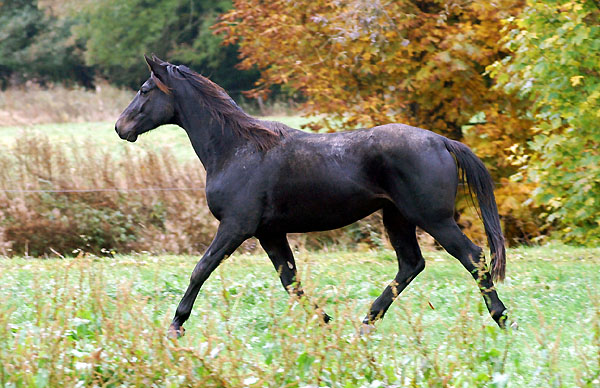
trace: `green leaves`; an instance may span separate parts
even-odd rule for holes
[[[597,22],[600,12],[594,1],[587,0],[565,1],[546,1],[529,1],[526,8],[516,21],[519,31],[511,31],[504,43],[514,53],[509,61],[497,62],[489,68],[500,86],[509,91],[521,91],[520,95],[532,104],[532,113],[536,122],[535,130],[538,134],[529,145],[534,154],[528,167],[534,180],[541,188],[534,194],[537,201],[549,208],[545,218],[549,224],[556,226],[559,234],[567,241],[596,245],[600,237],[600,176],[599,168],[600,162],[600,134],[598,130],[600,86],[600,27]]]
[[[77,82],[89,86],[91,82],[91,73],[84,68],[79,42],[74,39],[70,30],[75,18],[58,18],[51,13],[46,13],[38,7],[38,0],[0,2],[0,88],[7,86],[10,81],[19,81],[35,78],[39,83],[61,81],[66,83]]]
[[[148,75],[147,69],[141,62],[142,54],[157,54],[160,58],[176,63],[183,63],[208,76],[225,88],[239,94],[241,89],[250,89],[257,76],[256,72],[244,72],[236,69],[238,60],[235,46],[225,48],[221,46],[221,38],[213,34],[210,28],[219,14],[231,8],[231,2],[227,0],[208,2],[201,1],[157,0],[102,0],[95,2],[88,2],[79,13],[82,20],[75,28],[76,35],[85,41],[86,60],[88,64],[96,67],[104,77],[114,83],[137,88]]]

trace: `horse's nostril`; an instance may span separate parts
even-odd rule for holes
[[[122,127],[122,125],[118,124],[122,121],[120,116],[115,123],[115,130],[118,135],[120,133],[119,128],[120,127]]]

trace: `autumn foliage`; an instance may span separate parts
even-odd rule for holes
[[[262,73],[257,93],[274,84],[284,84],[308,96],[308,113],[329,113],[323,123],[330,127],[369,126],[391,122],[404,122],[432,129],[455,138],[461,138],[461,126],[469,122],[473,115],[499,99],[489,93],[490,80],[482,75],[486,67],[504,55],[499,51],[500,21],[518,10],[514,1],[503,1],[505,11],[501,12],[482,2],[463,1],[445,2],[419,1],[398,1],[386,3],[359,1],[341,2],[277,0],[265,3],[258,1],[236,1],[234,9],[223,17],[218,30],[224,33],[228,43],[239,42],[243,68],[258,66]]]
[[[239,44],[243,68],[258,67],[262,74],[254,94],[265,93],[274,84],[282,84],[306,96],[305,110],[310,115],[325,114],[313,129],[336,130],[398,122],[419,126],[467,143],[485,161],[497,183],[497,195],[501,213],[509,239],[514,242],[526,242],[540,233],[533,204],[523,206],[534,184],[509,180],[519,169],[518,157],[524,152],[519,146],[530,140],[532,123],[524,116],[522,103],[513,93],[493,87],[493,81],[486,72],[486,68],[508,54],[500,43],[506,30],[504,21],[516,17],[524,5],[524,1],[502,0],[493,2],[416,0],[402,0],[386,2],[356,0],[347,2],[331,1],[244,0],[234,2],[234,9],[223,16],[215,30],[225,36],[225,42]],[[473,232],[482,236],[472,216],[462,220],[463,226],[475,228]]]

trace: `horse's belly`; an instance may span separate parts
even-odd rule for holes
[[[328,230],[339,228],[350,224],[359,220],[383,207],[385,199],[375,196],[357,194],[352,196],[307,196],[297,195],[293,198],[289,197],[274,206],[270,215],[265,220],[270,227],[289,233],[297,233]]]

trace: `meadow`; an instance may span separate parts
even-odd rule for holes
[[[117,155],[125,150],[133,154],[154,151],[168,150],[173,152],[179,161],[197,160],[197,158],[191,146],[184,130],[174,125],[165,125],[156,130],[143,134],[136,143],[131,143],[121,140],[115,132],[114,127],[118,115],[114,115],[114,121],[95,121],[56,123],[48,123],[21,125],[0,125],[0,144],[6,146],[13,144],[15,140],[25,135],[40,136],[46,136],[56,144],[81,144],[90,143],[100,149],[110,149]],[[311,122],[310,119],[299,116],[271,116],[261,117],[261,119],[279,121],[295,128],[300,128],[301,125]]]
[[[507,281],[496,288],[520,327],[516,330],[499,330],[489,316],[473,281],[456,260],[437,250],[426,251],[427,267],[394,304],[375,332],[359,337],[360,323],[370,304],[396,272],[396,258],[390,250],[313,253],[302,251],[296,254],[301,277],[311,301],[317,301],[335,320],[324,326],[308,303],[287,296],[265,255],[236,254],[224,262],[204,285],[188,323],[186,336],[176,341],[167,339],[166,330],[197,258],[193,256],[118,255],[111,258],[80,254],[77,258],[52,259],[0,258],[0,385],[7,387],[86,386],[225,387],[600,387],[600,248],[576,248],[558,245],[509,249]]]
[[[177,341],[167,340],[166,331],[195,263],[214,232],[215,222],[207,211],[202,192],[138,192],[145,187],[194,187],[204,185],[203,171],[182,129],[169,125],[149,133],[133,144],[119,140],[112,119],[128,99],[117,93],[102,115],[83,109],[77,96],[62,99],[75,106],[65,123],[45,123],[59,120],[49,108],[38,122],[20,123],[29,104],[10,108],[12,124],[0,126],[0,190],[0,387],[98,386],[219,387],[600,387],[600,248],[577,248],[560,245],[509,249],[508,278],[497,290],[520,327],[516,330],[501,331],[490,318],[473,281],[456,260],[427,243],[427,268],[393,305],[375,332],[359,337],[360,323],[370,305],[396,273],[396,261],[377,225],[368,221],[328,235],[292,236],[300,274],[311,302],[288,297],[268,259],[252,241],[219,267],[204,286],[186,327],[187,335]],[[122,192],[70,193],[14,193],[11,189],[55,190],[108,188],[121,187]],[[335,319],[324,326],[310,306],[315,301]],[[268,117],[297,128],[309,120],[295,116]],[[54,100],[41,91],[39,98]],[[164,252],[190,253],[170,256]],[[34,260],[28,254],[47,257]],[[309,252],[317,246],[326,251]]]

